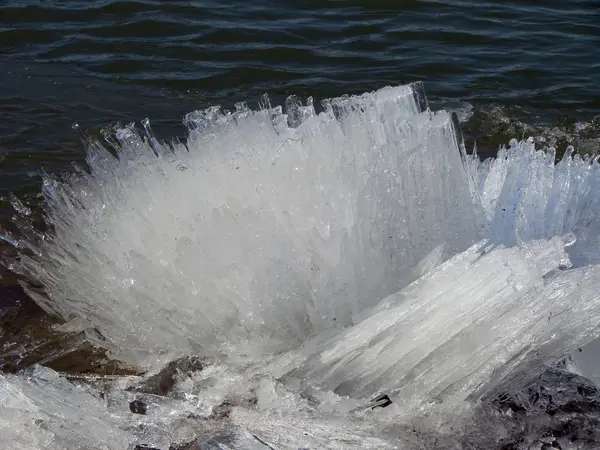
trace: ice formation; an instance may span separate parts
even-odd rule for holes
[[[321,113],[290,98],[284,111],[264,100],[257,112],[241,104],[231,113],[212,108],[187,115],[188,142],[167,144],[156,141],[146,120],[144,137],[132,126],[116,129],[104,144],[87,138],[89,172],[81,169],[64,180],[45,175],[43,188],[52,232],[45,235],[23,225],[22,236],[2,236],[23,250],[14,268],[42,284],[46,294],[30,293],[43,308],[82,328],[114,357],[151,372],[180,355],[199,355],[211,362],[200,373],[179,379],[175,394],[146,398],[162,412],[145,420],[144,427],[120,412],[133,395],[121,382],[110,386],[108,397],[44,372],[32,377],[0,377],[0,387],[11,400],[0,409],[0,432],[35,419],[47,424],[25,444],[38,448],[67,448],[76,437],[65,432],[49,408],[64,409],[63,419],[79,407],[108,424],[116,439],[99,448],[124,448],[142,443],[167,448],[170,443],[229,436],[215,448],[348,448],[415,448],[431,436],[446,435],[448,449],[457,430],[449,425],[458,416],[468,418],[482,399],[526,386],[544,367],[599,336],[600,300],[598,191],[600,171],[597,161],[572,155],[572,149],[554,166],[554,149],[536,150],[533,141],[513,142],[494,159],[483,161],[466,154],[455,115],[429,111],[421,83],[325,101]],[[365,405],[384,392],[393,404],[377,411]],[[422,434],[408,433],[415,418],[421,417]],[[220,423],[214,415],[225,404],[230,408]],[[44,396],[58,389],[69,401]],[[25,216],[24,205],[13,198],[14,207]],[[16,423],[8,407],[20,411]],[[81,430],[95,425],[83,420]]]
[[[64,185],[47,178],[44,186],[56,235],[33,246],[39,257],[22,259],[22,270],[44,285],[49,298],[36,297],[45,308],[67,319],[82,316],[99,329],[113,354],[144,367],[157,355],[193,352],[266,353],[293,348],[307,338],[332,327],[350,326],[358,312],[407,285],[421,274],[413,268],[433,249],[443,244],[445,256],[466,249],[477,234],[475,213],[451,115],[420,110],[421,85],[385,89],[375,94],[328,101],[325,112],[316,115],[311,107],[299,107],[305,120],[295,128],[288,127],[288,117],[275,108],[253,112],[242,106],[234,114],[223,114],[214,109],[188,115],[186,121],[192,129],[187,144],[176,144],[172,149],[153,140],[143,140],[131,126],[117,131],[117,160],[97,143],[90,143],[88,160],[92,174],[80,174]]]

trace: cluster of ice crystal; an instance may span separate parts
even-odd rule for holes
[[[193,127],[186,145],[177,144],[170,148],[151,139],[142,139],[132,126],[117,131],[116,159],[97,142],[89,143],[90,174],[81,173],[63,185],[47,177],[45,190],[55,234],[39,243],[36,258],[22,258],[21,269],[44,285],[48,298],[36,297],[41,306],[65,318],[84,317],[100,331],[113,354],[143,367],[159,354],[257,351],[261,353],[291,348],[323,330],[354,324],[354,316],[422,275],[415,267],[430,251],[442,245],[444,257],[469,247],[476,235],[476,217],[453,118],[447,113],[421,112],[421,84],[386,89],[373,95],[330,100],[322,114],[308,114],[296,128],[291,128],[278,107],[254,112],[240,106],[235,114],[223,114],[213,109],[187,116],[186,122]]]
[[[546,365],[600,336],[600,256],[598,204],[599,165],[594,159],[573,157],[571,149],[555,167],[553,150],[536,151],[532,142],[513,142],[494,159],[483,161],[466,154],[455,115],[428,111],[421,83],[325,101],[323,113],[290,98],[284,112],[264,99],[258,112],[240,104],[232,114],[213,108],[185,116],[190,132],[186,143],[163,144],[155,139],[146,120],[144,138],[131,126],[117,129],[114,138],[107,136],[109,151],[97,141],[87,140],[89,172],[81,170],[64,181],[45,176],[44,191],[52,233],[42,236],[29,230],[29,238],[3,237],[24,249],[17,269],[44,285],[45,295],[30,293],[43,308],[76,324],[95,328],[102,337],[97,341],[115,356],[141,368],[156,369],[163,361],[185,354],[203,355],[214,362],[198,375],[180,380],[169,399],[148,398],[160,406],[161,414],[148,418],[146,437],[164,447],[170,441],[157,430],[168,429],[180,441],[223,431],[206,425],[227,419],[230,448],[262,446],[338,448],[404,448],[445,434],[451,449],[450,409],[460,408],[467,415],[481,399],[526,386]],[[101,405],[110,420],[120,418],[117,436],[139,443],[139,433],[119,414],[132,395],[120,387]],[[369,401],[385,392],[393,404],[384,410]],[[412,434],[414,417],[429,416],[422,433]],[[21,380],[3,379],[6,389]],[[188,422],[199,416],[203,425]]]
[[[469,170],[477,185],[476,193],[480,199],[488,224],[490,238],[508,245],[515,245],[534,239],[550,238],[573,232],[578,240],[568,251],[574,266],[581,266],[600,262],[600,201],[596,194],[600,181],[600,164],[590,156],[573,155],[573,146],[567,149],[561,161],[555,166],[555,149],[537,150],[533,139],[519,142],[513,139],[508,148],[502,148],[496,157],[482,162],[474,155],[468,157]]]

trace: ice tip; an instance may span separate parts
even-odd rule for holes
[[[267,110],[267,111],[272,109],[272,107],[269,95],[265,92],[261,97],[259,101],[259,109],[262,110]]]
[[[454,133],[456,144],[459,150],[462,160],[464,161],[466,157],[466,149],[465,144],[464,137],[458,116],[455,112],[451,112],[451,118],[452,128]]]
[[[14,210],[21,215],[28,216],[32,214],[32,210],[23,203],[13,192],[9,192],[8,196],[11,204]]]
[[[88,134],[83,130],[78,122],[74,122],[71,127],[71,129],[75,132],[77,136],[84,146],[85,147],[87,147],[92,140]]]
[[[419,112],[425,112],[429,107],[427,96],[426,97],[424,82],[422,81],[417,81],[410,84],[413,92],[413,96],[416,104],[418,108]]]

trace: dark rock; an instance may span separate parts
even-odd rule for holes
[[[135,449],[133,450],[160,450],[160,449],[153,447],[152,447],[145,445],[141,444],[143,445],[136,445]]]
[[[235,406],[239,406],[250,409],[254,408],[256,405],[258,400],[253,391],[251,391],[249,396],[245,396],[236,398],[230,398],[225,400],[220,404],[212,408],[212,411],[208,419],[213,420],[220,420],[228,418],[231,412],[231,409]]]
[[[189,443],[179,444],[170,445],[169,450],[200,450],[201,448],[197,441],[187,442]]]
[[[180,359],[173,361],[168,364],[159,372],[145,380],[142,384],[128,389],[128,390],[143,393],[162,396],[166,396],[173,388],[175,384],[175,378],[178,373],[187,374],[203,370],[203,364],[201,359],[197,357],[185,357]]]
[[[90,343],[84,333],[70,333],[57,331],[56,327],[61,325],[63,321],[46,313],[22,288],[25,282],[30,290],[42,296],[45,295],[40,286],[34,286],[32,282],[6,269],[1,262],[6,253],[14,250],[0,242],[0,371],[7,373],[16,373],[35,364],[41,364],[58,372],[70,375],[90,374],[131,375],[138,373],[133,369],[118,361],[112,361],[107,357],[106,352]]]
[[[132,413],[145,415],[147,411],[147,406],[143,401],[139,400],[135,400],[131,402],[130,402],[129,406],[130,410]]]
[[[550,368],[524,389],[492,398],[484,399],[471,429],[467,431],[461,440],[465,448],[481,448],[484,442],[496,440],[498,446],[490,446],[486,444],[486,448],[497,448],[507,450],[529,448],[542,448],[546,449],[565,448],[565,445],[573,445],[580,449],[600,448],[600,395],[596,386],[585,378],[559,368]]]
[[[559,369],[554,368],[546,371],[525,389],[517,393],[502,396],[498,401],[499,405],[508,406],[513,412],[545,412],[550,415],[558,413],[600,413],[600,397],[597,387],[590,381],[578,375]]]
[[[385,408],[393,403],[387,394],[383,394],[375,398],[373,401],[379,403],[371,408],[373,410],[378,407]]]
[[[509,442],[511,443],[504,444],[499,447],[500,450],[520,450],[519,443],[517,442]]]

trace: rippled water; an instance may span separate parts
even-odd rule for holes
[[[101,127],[120,120],[128,122],[150,116],[155,132],[163,138],[182,133],[181,119],[185,113],[217,103],[229,108],[240,99],[255,103],[265,91],[278,103],[291,94],[318,99],[373,90],[388,84],[425,80],[431,103],[475,112],[480,121],[503,122],[509,114],[528,123],[550,123],[562,116],[587,122],[600,111],[600,9],[597,0],[549,1],[514,0],[510,1],[413,0],[398,2],[375,0],[281,2],[273,0],[247,1],[55,1],[11,0],[0,5],[0,147],[6,156],[0,181],[0,196],[9,190],[39,185],[36,173],[41,164],[49,171],[65,170],[71,160],[84,158],[71,126],[76,120],[85,128]],[[499,127],[474,124],[472,134],[483,141]],[[499,116],[494,107],[503,107]]]

